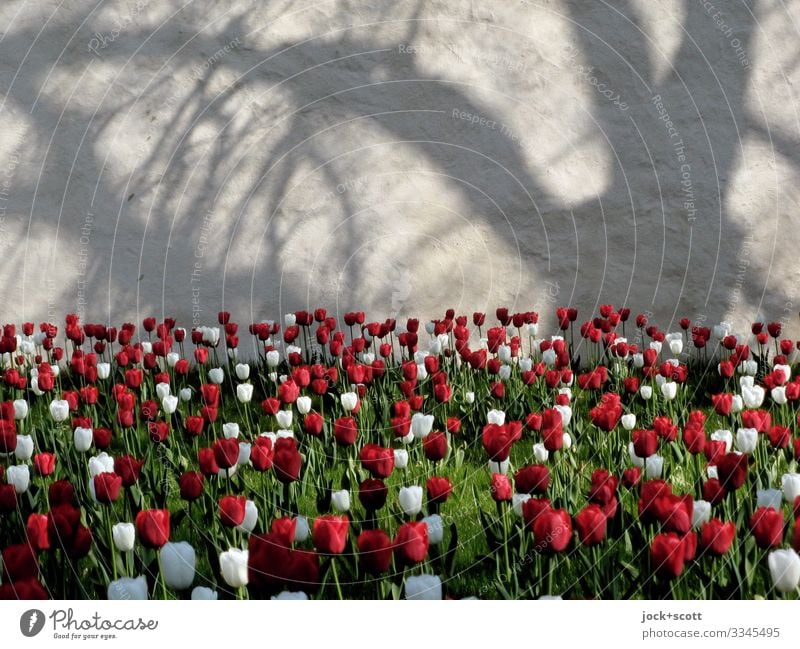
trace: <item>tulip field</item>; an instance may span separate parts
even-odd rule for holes
[[[755,323],[744,333],[682,320],[668,331],[629,310],[604,304],[595,315],[559,307],[552,331],[544,331],[535,312],[458,315],[449,309],[439,320],[369,320],[362,311],[332,316],[323,309],[286,314],[281,320],[239,325],[224,311],[214,325],[186,330],[169,317],[113,326],[81,322],[72,314],[62,323],[4,325],[0,342],[3,365],[0,376],[0,597],[7,599],[463,599],[709,599],[798,598],[800,579],[800,436],[798,426],[800,344],[785,337],[782,323]]]

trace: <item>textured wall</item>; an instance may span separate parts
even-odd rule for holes
[[[0,8],[0,125],[0,271],[5,300],[1,319],[61,318],[66,310],[76,310],[89,320],[139,318],[146,313],[175,315],[185,323],[211,321],[221,306],[237,311],[241,320],[269,318],[304,306],[365,307],[377,317],[408,313],[436,315],[446,306],[468,311],[504,305],[550,312],[557,302],[587,307],[607,301],[653,312],[666,328],[676,313],[699,320],[781,318],[793,325],[799,305],[798,220],[800,5],[772,0],[540,0],[313,1],[4,0]]]

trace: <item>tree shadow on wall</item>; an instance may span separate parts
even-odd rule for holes
[[[85,45],[93,32],[91,12],[78,32],[55,23],[5,34],[0,50],[15,53],[15,64],[38,38],[66,42],[59,61],[29,55],[12,79],[6,69],[2,82],[8,90],[6,109],[30,110],[31,131],[44,139],[41,178],[24,178],[36,229],[70,227],[72,237],[92,213],[91,239],[113,242],[112,249],[95,251],[84,275],[85,285],[109,297],[88,307],[89,319],[109,318],[134,304],[141,313],[188,311],[192,284],[176,249],[193,260],[201,237],[225,242],[230,254],[201,258],[204,278],[224,274],[223,291],[206,290],[204,322],[235,295],[249,295],[253,321],[307,305],[308,289],[280,279],[289,276],[281,252],[304,217],[288,207],[306,176],[322,177],[331,188],[351,182],[365,150],[413,149],[426,173],[432,173],[503,241],[520,277],[534,266],[540,276],[560,278],[559,302],[589,308],[606,299],[642,310],[658,305],[669,319],[677,313],[713,321],[729,303],[720,297],[740,271],[751,227],[731,216],[731,180],[747,137],[774,145],[797,168],[800,154],[789,137],[766,129],[745,104],[751,70],[739,64],[729,46],[705,47],[723,36],[699,3],[685,0],[680,43],[667,74],[656,74],[656,56],[634,3],[565,1],[577,56],[607,88],[626,89],[626,112],[593,90],[592,119],[615,162],[600,194],[569,206],[554,196],[518,146],[506,145],[494,128],[472,128],[452,115],[456,110],[502,124],[504,117],[469,84],[440,78],[401,47],[418,42],[422,31],[435,29],[437,17],[426,17],[419,1],[396,25],[397,39],[375,36],[373,27],[333,30],[317,37],[260,48],[245,11],[226,17],[216,34],[183,32],[178,25],[205,24],[200,10],[190,5],[156,31],[136,30],[134,22],[89,64]],[[159,73],[145,77],[135,92],[116,83],[107,90],[115,109],[88,111],[74,96],[101,66],[128,72],[162,45],[172,56]],[[110,174],[114,151],[95,149],[92,144],[115,134],[122,113],[143,119],[143,128],[153,129],[131,175]],[[779,313],[785,299],[765,292],[770,270],[751,262],[737,291],[752,312]],[[701,208],[690,222],[680,183],[682,163],[652,99],[660,96],[686,146],[692,194]],[[345,218],[336,227],[336,244],[348,256],[366,237],[359,219]],[[43,183],[62,196],[58,218],[38,214],[36,192]],[[42,79],[65,66],[75,84],[71,92],[41,93]],[[38,262],[27,244],[9,251],[5,268],[28,267]],[[353,287],[374,270],[356,255],[346,270]],[[752,50],[756,19],[738,26],[736,36],[745,52]],[[360,210],[353,195],[346,191],[333,199],[347,218]],[[419,254],[420,240],[396,241],[398,254]],[[452,223],[429,223],[426,237],[446,236]],[[529,111],[533,119],[552,119],[538,108],[509,101],[513,109]],[[56,299],[59,304],[75,304],[74,286]],[[246,240],[255,257],[243,263],[239,251]],[[55,248],[48,260],[57,275],[61,259]],[[536,298],[520,294],[518,308],[529,308]],[[340,141],[358,142],[345,152],[335,150]],[[235,39],[239,42],[221,57],[216,54]],[[227,193],[232,177],[236,179],[234,200]],[[521,46],[545,49],[550,45],[521,42]],[[363,138],[344,140],[342,134],[363,133]],[[625,292],[620,294],[619,277],[627,278]],[[355,295],[342,309],[359,306]],[[704,290],[685,290],[699,281]],[[179,37],[182,47],[165,45]],[[165,260],[157,268],[146,259]],[[396,289],[386,286],[387,301]],[[509,280],[511,294],[519,278]]]

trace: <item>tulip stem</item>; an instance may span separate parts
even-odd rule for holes
[[[336,558],[332,556],[331,562],[331,566],[335,584],[339,600],[343,600],[343,597],[340,584],[338,575]]]
[[[169,600],[163,569],[161,557],[161,552],[158,550],[156,550],[157,557],[160,577],[161,587],[162,592],[163,600]]]

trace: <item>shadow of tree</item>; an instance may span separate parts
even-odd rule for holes
[[[47,264],[51,278],[83,259],[82,225],[90,242],[112,242],[110,248],[90,248],[81,285],[54,286],[53,303],[72,306],[86,290],[86,317],[116,319],[124,313],[192,314],[195,290],[207,323],[218,308],[246,300],[254,321],[343,294],[341,310],[360,305],[359,287],[369,284],[387,305],[404,289],[367,279],[381,272],[360,249],[383,239],[405,265],[436,273],[427,244],[455,234],[453,219],[425,223],[425,231],[402,238],[390,226],[394,210],[430,208],[424,197],[400,207],[361,206],[351,189],[378,155],[391,164],[394,149],[413,151],[419,166],[385,174],[384,182],[413,182],[410,176],[431,176],[449,192],[442,201],[461,204],[504,248],[486,254],[506,256],[504,291],[524,309],[536,300],[523,276],[560,282],[558,301],[589,308],[608,300],[658,312],[667,327],[677,314],[712,322],[731,306],[752,227],[731,215],[731,178],[741,162],[743,141],[750,137],[776,147],[797,169],[800,154],[790,136],[772,132],[746,105],[751,70],[737,62],[729,47],[703,47],[720,39],[720,31],[699,3],[684,0],[680,42],[666,75],[656,75],[656,52],[634,2],[562,2],[575,37],[579,60],[605,86],[627,91],[625,112],[594,91],[591,119],[615,160],[601,193],[567,205],[553,194],[525,153],[496,128],[474,126],[454,114],[477,115],[498,125],[508,119],[480,84],[443,79],[401,48],[437,26],[417,2],[401,20],[384,20],[398,35],[390,39],[370,25],[336,28],[306,40],[288,40],[264,48],[246,7],[207,24],[200,8],[188,6],[157,30],[137,29],[135,20],[97,56],[86,54],[95,8],[60,22],[9,30],[0,44],[0,51],[15,54],[0,78],[6,91],[5,111],[24,116],[42,162],[38,174],[15,181],[24,245],[6,246],[5,278]],[[750,312],[780,313],[786,299],[767,290],[770,268],[747,259],[747,272],[735,291]],[[81,103],[82,84],[111,67],[125,82],[111,83],[100,102]],[[453,280],[468,286],[479,268],[453,269],[444,272],[433,299],[442,304],[451,301]],[[141,59],[151,60],[160,51],[172,52],[156,71],[128,87]],[[322,240],[345,259],[335,274],[318,258]],[[744,51],[752,51],[756,20],[738,25],[736,35]],[[50,39],[65,44],[57,61],[36,53],[35,43]],[[549,121],[554,116],[506,95],[505,105]],[[51,196],[61,194],[58,215],[40,213],[43,186]],[[129,146],[137,162],[124,172],[114,166],[114,153]],[[677,139],[667,131],[658,113],[657,96],[676,127]],[[121,140],[125,120],[140,126],[139,141]],[[320,185],[347,190],[314,196],[297,197]],[[686,208],[681,180],[688,181],[697,215]],[[319,226],[326,212],[343,214],[339,222]],[[51,250],[35,245],[38,239],[55,241]],[[21,303],[34,302],[23,283]],[[683,141],[685,160],[680,159],[675,139]],[[297,248],[298,231],[305,232],[306,244]],[[385,271],[402,276],[405,266]],[[61,223],[71,224],[65,241]],[[763,3],[751,2],[755,16]],[[205,25],[194,34],[188,26]]]

